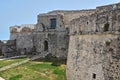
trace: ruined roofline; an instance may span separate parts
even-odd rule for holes
[[[113,10],[120,9],[120,2],[118,3],[107,5],[100,6],[96,7],[96,12],[100,13]]]
[[[11,34],[12,33],[17,33],[28,32],[32,33],[30,32],[34,32],[34,31],[36,24],[23,24],[19,26],[18,25],[12,26],[9,28]]]
[[[11,25],[9,29],[16,28],[20,29],[21,28],[27,27],[33,29],[35,28],[36,24],[23,24],[19,25],[16,25],[12,26]]]
[[[114,5],[120,5],[120,1],[119,3],[110,4],[101,6],[98,6],[94,9],[89,9],[75,10],[56,10],[50,11],[47,13],[41,13],[37,16],[42,16],[51,15],[55,15],[69,13],[78,13],[86,11],[98,11],[96,10],[100,11],[98,10],[105,7],[110,7],[111,6],[112,7]]]
[[[7,40],[1,40],[2,43],[7,43],[9,41]]]
[[[37,16],[42,16],[51,15],[55,15],[68,13],[79,13],[87,11],[95,11],[97,9],[83,9],[81,10],[54,10],[47,13],[41,13]]]
[[[118,34],[120,33],[119,22],[119,17],[120,7],[120,3],[116,3],[118,4],[113,4],[99,7],[100,8],[96,9],[96,12],[92,14],[88,15],[84,15],[79,17],[80,18],[76,18],[72,20],[71,19],[70,26],[71,24],[70,29],[71,27],[70,31],[70,34],[68,35],[83,34],[94,34],[108,32],[106,33]],[[113,6],[115,5],[115,7]]]
[[[72,12],[76,12],[89,11],[95,11],[95,9],[84,9],[80,10],[54,10],[47,13],[51,13],[58,12],[64,12],[62,13],[67,12],[65,13]]]
[[[97,6],[96,9],[98,8],[110,6],[116,5],[120,5],[120,2],[116,3],[110,4],[99,6]]]
[[[35,24],[20,24],[22,25],[18,25],[10,26],[10,28],[15,27],[19,27],[17,28],[24,27],[29,27],[37,25]]]
[[[104,10],[104,7],[109,7],[110,6],[117,5],[118,6],[119,5],[120,6],[120,2],[118,3],[111,4],[100,6],[96,7],[95,12],[96,12],[100,10],[99,9],[103,8]],[[81,16],[72,20],[71,19],[71,23],[73,21],[79,20],[81,17],[85,17],[97,14],[95,13],[94,14],[86,15],[88,16],[84,15],[86,16]],[[110,11],[109,9],[108,11]],[[105,10],[104,12],[106,12]],[[120,7],[119,7],[119,8],[120,8]],[[97,9],[98,9],[98,10],[97,10]]]

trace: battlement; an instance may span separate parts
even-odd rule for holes
[[[25,24],[18,26],[19,25],[11,26],[10,29],[10,33],[17,33],[30,32],[34,32],[35,26],[35,24]]]

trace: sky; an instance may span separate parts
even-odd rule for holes
[[[8,40],[10,36],[9,31],[9,27],[11,26],[25,24],[36,24],[37,22],[37,15],[41,13],[45,13],[53,10],[75,10],[90,9],[94,9],[98,6],[106,5],[120,2],[120,0],[0,0],[0,40]]]

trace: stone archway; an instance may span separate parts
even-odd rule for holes
[[[44,51],[48,51],[48,41],[44,41]]]

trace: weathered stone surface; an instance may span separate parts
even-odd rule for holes
[[[97,7],[96,9],[86,10],[69,10],[71,11],[61,10],[53,11],[43,14],[38,15],[37,22],[37,24],[32,25],[28,25],[14,26],[10,28],[10,32],[11,32],[10,36],[10,40],[16,42],[16,45],[13,45],[12,42],[9,44],[7,41],[7,45],[2,46],[2,53],[7,53],[6,56],[9,55],[14,55],[16,54],[12,54],[15,50],[20,54],[26,54],[31,53],[40,54],[42,58],[42,56],[46,56],[45,52],[46,54],[50,53],[54,56],[65,59],[67,56],[67,80],[120,80],[120,50],[120,3],[116,4],[112,4],[110,5]],[[1,44],[0,46],[0,51],[1,49]],[[14,47],[14,51],[13,49],[12,47]],[[69,51],[68,49],[69,46]]]
[[[69,47],[67,61],[67,80],[120,80],[120,52],[120,29],[119,15],[120,13],[120,3],[117,3],[119,4],[115,4],[106,6],[97,7],[96,11],[93,14],[85,16],[81,16],[78,18],[71,21],[70,28],[70,32]]]
[[[2,54],[2,49],[3,43],[0,39],[0,57]]]
[[[6,40],[8,41],[3,41],[2,50],[2,55],[4,55],[6,57],[10,57],[20,55],[17,53],[16,44],[16,40]]]
[[[18,25],[12,26],[10,28],[10,33],[21,33],[30,32],[34,32],[35,26],[35,24],[23,24],[25,25],[17,26]],[[10,36],[10,39],[12,39],[12,36]]]
[[[33,53],[32,49],[36,50],[36,53],[44,53],[42,52],[46,51],[59,58],[63,58],[66,59],[68,51],[69,35],[69,24],[72,19],[79,18],[81,16],[89,15],[94,13],[96,11],[93,9],[89,10],[77,10],[63,11],[65,10],[55,11],[49,12],[45,14],[42,14],[38,15],[37,24],[35,25],[26,25],[16,26],[12,26],[10,29],[11,34],[10,35],[10,39],[12,40],[16,40],[16,47],[18,52],[20,52],[20,54],[31,53]],[[54,26],[55,27],[54,29],[50,26],[52,25],[51,21],[52,19],[56,20],[56,22]],[[34,52],[35,54],[35,50]]]
[[[92,75],[93,77],[93,73],[96,74],[96,80],[110,80],[111,77],[112,79],[113,80],[119,80],[120,78],[119,73],[120,75],[120,71],[117,67],[117,66],[120,67],[120,60],[119,48],[120,46],[118,45],[120,42],[118,39],[120,38],[120,36],[119,35],[111,34],[100,34],[98,35],[94,34],[92,35],[83,35],[71,36],[70,39],[68,59],[67,66],[67,80],[93,80]],[[112,67],[113,66],[115,67]]]

